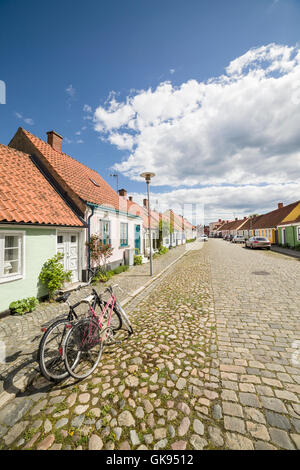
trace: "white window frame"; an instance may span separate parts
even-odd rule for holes
[[[4,231],[0,231],[0,284],[1,284],[25,278],[25,231],[20,231],[6,230]],[[5,275],[4,272],[4,268],[5,236],[16,236],[20,238],[18,238],[19,258],[18,257],[19,264],[19,268],[18,273]]]
[[[297,226],[297,240],[300,241],[300,226]]]

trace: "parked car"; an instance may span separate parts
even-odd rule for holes
[[[255,248],[265,248],[270,250],[271,248],[271,242],[265,237],[252,237],[245,241],[245,247],[248,248],[254,249]]]
[[[245,243],[245,239],[244,236],[240,235],[236,235],[236,237],[235,235],[231,241],[233,242],[231,243]]]
[[[208,238],[206,234],[202,234],[199,239],[199,240],[203,242],[208,241]]]

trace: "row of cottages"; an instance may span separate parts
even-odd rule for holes
[[[245,217],[241,220],[236,219],[233,221],[221,221],[214,227],[215,233],[220,234],[222,237],[227,234],[236,235],[242,235],[247,238],[254,236],[259,236],[266,237],[273,244],[280,244],[295,247],[300,244],[300,201],[295,202],[284,206],[283,203],[278,203],[277,209],[262,215],[254,215],[249,217]]]
[[[173,210],[168,210],[163,213],[161,213],[155,210],[150,210],[151,239],[152,245],[152,249],[154,252],[158,250],[160,243],[167,248],[174,247],[186,243],[186,240],[196,238],[196,227],[183,217],[178,215]],[[119,192],[121,198],[128,206],[128,212],[136,214],[141,217],[143,222],[142,227],[142,234],[141,238],[143,242],[143,246],[135,244],[135,248],[138,248],[141,252],[149,257],[150,249],[148,201],[147,199],[143,199],[143,206],[141,206],[135,202],[130,195],[127,200],[127,194],[126,190],[122,189]]]

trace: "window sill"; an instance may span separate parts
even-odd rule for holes
[[[20,274],[18,274],[18,275],[6,277],[0,278],[0,284],[2,284],[11,282],[19,280],[24,278],[24,276]]]

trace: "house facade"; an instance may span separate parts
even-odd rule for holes
[[[92,234],[97,234],[104,243],[110,242],[113,252],[109,262],[109,267],[113,268],[128,262],[128,250],[135,250],[137,227],[141,227],[143,219],[137,214],[129,213],[126,201],[116,193],[104,179],[95,171],[71,157],[62,151],[62,137],[54,131],[47,132],[47,143],[24,129],[20,127],[8,146],[26,152],[32,156],[40,170],[63,194],[65,199],[71,204],[78,216],[83,218],[87,226],[83,239],[78,240],[78,260],[76,268],[78,275],[78,280],[87,280],[87,270],[91,263],[90,253],[86,245]],[[65,252],[69,256],[71,232],[60,234],[58,251]]]
[[[279,244],[288,246],[289,247],[296,248],[300,246],[300,204],[298,204],[292,211],[281,223],[278,227],[278,240]]]
[[[38,278],[44,263],[59,251],[59,243],[63,234],[69,234],[69,256],[65,253],[64,259],[65,269],[72,271],[73,280],[77,281],[77,273],[74,269],[78,262],[76,246],[83,240],[86,225],[83,218],[79,217],[70,206],[38,169],[30,155],[0,144],[0,286],[0,312],[8,310],[9,304],[14,301],[33,296],[39,298],[47,294],[47,290],[40,283]]]
[[[283,203],[278,203],[278,208],[268,213],[262,215],[257,218],[252,224],[252,231],[253,235],[257,236],[266,237],[272,244],[276,244],[279,242],[278,231],[278,226],[282,224],[284,220],[288,219],[293,213],[297,213],[298,209],[300,212],[300,201],[298,201],[285,206],[284,207]]]

